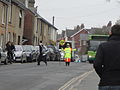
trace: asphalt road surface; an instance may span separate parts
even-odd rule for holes
[[[48,62],[48,66],[46,66],[42,61],[40,66],[37,66],[37,63],[28,63],[22,64],[18,63],[14,63],[10,65],[0,65],[0,90],[70,90],[67,88],[73,84],[74,86],[74,83],[78,83],[75,81],[84,77],[84,76],[88,76],[88,74],[92,72],[93,68],[92,69],[92,64],[86,63],[78,63],[72,62],[70,66],[68,67],[65,66],[64,62],[58,63],[60,62]],[[80,90],[82,90],[81,88]]]

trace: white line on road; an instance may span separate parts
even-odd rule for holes
[[[95,70],[90,70],[92,71],[89,71],[81,75],[74,78],[73,78],[65,84],[60,88],[57,90],[64,90],[71,86],[72,86],[71,88],[73,88],[73,86],[71,85],[74,83],[78,81],[79,81],[79,83],[84,79]],[[70,90],[70,89],[69,88],[69,90]]]

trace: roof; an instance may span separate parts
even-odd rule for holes
[[[10,2],[9,0],[0,0],[2,2],[8,5]]]
[[[71,36],[77,32],[78,32],[78,30],[74,30],[68,29],[66,31],[66,36],[69,37]]]
[[[39,17],[38,18],[42,20],[42,21],[46,23],[50,26],[57,30],[59,30],[57,28],[45,19],[39,15]]]
[[[11,2],[17,4],[17,6],[23,9],[26,9],[25,5],[21,2],[17,0],[11,0]]]
[[[77,32],[75,33],[70,37],[73,37],[77,34],[84,30],[86,30],[88,32],[86,29],[81,29]]]
[[[50,26],[57,30],[59,30],[57,28],[46,20],[37,13],[37,9],[36,11],[34,7],[34,9],[32,8],[27,8],[24,3],[23,3],[18,0],[13,0],[11,1],[17,4],[17,5],[23,9],[27,9],[32,12],[35,16],[39,16],[37,17],[39,18]],[[6,1],[4,0],[0,0],[1,1]],[[33,0],[33,1],[34,1],[35,0]]]

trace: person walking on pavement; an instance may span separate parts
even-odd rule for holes
[[[94,66],[96,72],[100,78],[100,80],[98,90],[120,90],[120,25],[116,25],[112,26],[111,30],[111,34],[108,39],[108,42],[107,42],[100,44],[96,54],[96,59],[93,66]]]
[[[67,46],[64,50],[64,59],[66,66],[69,66],[71,61],[72,48],[71,50],[70,45],[71,44],[67,43]]]
[[[40,41],[39,50],[39,55],[37,61],[37,65],[40,65],[40,62],[43,61],[46,65],[47,67],[47,62],[44,56],[43,55],[43,47],[44,47],[42,43],[42,41]]]
[[[11,42],[9,40],[6,45],[7,54],[9,61],[10,59],[10,64],[12,64],[12,58],[13,54],[12,51]]]

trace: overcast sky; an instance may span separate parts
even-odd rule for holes
[[[110,20],[111,22],[112,20],[113,24],[120,18],[120,3],[118,3],[119,0],[111,0],[111,2],[106,2],[106,0],[35,0],[36,2],[36,6],[38,6],[38,13],[48,21],[51,23],[52,23],[52,17],[55,16],[55,26],[59,29],[65,30],[67,28],[75,28],[73,27],[77,25],[81,25],[81,23],[83,23],[85,24],[85,28],[98,27],[102,27],[102,26],[107,24]]]

